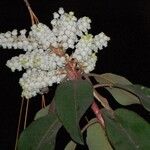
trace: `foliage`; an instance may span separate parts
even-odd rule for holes
[[[37,113],[35,119],[21,134],[18,145],[18,150],[28,150],[32,149],[41,150],[54,150],[56,141],[57,134],[61,126],[63,126],[70,136],[70,140],[66,146],[65,145],[65,150],[75,150],[79,144],[88,145],[89,150],[113,150],[111,149],[120,150],[146,150],[150,149],[149,138],[150,140],[150,127],[149,123],[133,111],[127,109],[121,108],[113,110],[109,104],[109,101],[100,94],[97,90],[97,88],[104,88],[109,91],[117,102],[124,106],[135,104],[142,105],[148,112],[150,109],[150,89],[146,87],[139,85],[135,85],[123,77],[109,73],[100,75],[94,74],[87,75],[82,78],[63,82],[57,87],[55,95],[53,100],[56,108],[55,113],[50,112],[49,109],[52,105],[49,105]],[[89,77],[92,76],[97,80],[98,84],[92,86],[92,83]],[[87,120],[84,126],[79,123],[83,120]],[[96,107],[91,106],[93,102],[96,102]],[[91,116],[93,110],[95,117]],[[83,133],[86,133],[86,137],[83,136]],[[88,109],[91,107],[93,109]]]
[[[55,138],[58,131],[62,125],[55,114],[49,114],[33,122],[29,127],[25,129],[20,137],[20,141],[18,145],[18,149],[24,150],[28,150],[32,149],[33,150],[50,149],[54,149],[55,145]]]

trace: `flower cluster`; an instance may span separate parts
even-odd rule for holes
[[[20,80],[19,82],[22,87],[23,90],[22,95],[23,96],[27,98],[30,98],[37,95],[37,93],[42,93],[43,95],[43,89],[47,88],[48,86],[52,86],[54,82],[55,83],[59,83],[64,79],[66,75],[64,74],[60,74],[60,72],[56,70],[48,71],[44,71],[40,70],[33,68],[35,69],[27,69],[27,72],[23,74],[23,76]]]
[[[43,51],[43,49],[37,49],[31,52],[27,52],[24,54],[19,55],[18,57],[16,56],[11,59],[7,61],[6,65],[13,71],[17,70],[21,71],[22,69],[35,68],[40,70],[47,71],[57,70],[57,69],[65,66],[66,60],[65,62],[65,57],[63,56],[60,57],[54,53],[51,53],[51,54],[47,51]]]
[[[0,46],[5,49],[24,49],[25,53],[18,56],[13,57],[12,59],[8,60],[6,65],[13,71],[17,70],[21,71],[22,69],[26,70],[19,82],[23,90],[22,97],[26,97],[28,99],[35,96],[39,93],[45,93],[42,91],[55,83],[60,83],[65,78],[69,80],[68,73],[72,68],[69,70],[68,64],[75,63],[79,70],[80,68],[84,73],[88,73],[93,70],[94,70],[97,58],[96,53],[100,50],[107,46],[107,42],[111,39],[103,33],[103,32],[95,36],[87,32],[91,28],[90,26],[91,20],[87,17],[83,17],[79,19],[75,17],[73,12],[66,13],[62,7],[58,11],[53,13],[54,19],[51,21],[52,29],[42,23],[38,23],[31,26],[31,29],[28,33],[25,29],[18,32],[16,29],[9,31],[5,33],[0,33]],[[71,55],[67,54],[67,48],[72,53]]]

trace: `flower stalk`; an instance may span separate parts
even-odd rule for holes
[[[31,21],[32,25],[37,24],[39,23],[38,19],[31,8],[29,3],[28,0],[24,0],[25,3],[27,7],[30,14]]]

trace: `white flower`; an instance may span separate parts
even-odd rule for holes
[[[24,69],[26,71],[23,75],[19,82],[22,88],[22,96],[28,99],[33,97],[39,94],[44,94],[48,89],[48,87],[53,85],[53,83],[59,83],[65,79],[70,79],[67,71],[73,71],[70,69],[78,69],[76,68],[69,68],[68,64],[72,63],[77,63],[77,67],[86,73],[88,73],[94,69],[96,64],[97,58],[96,53],[100,50],[107,46],[107,42],[111,39],[102,32],[94,37],[93,35],[88,33],[91,27],[90,25],[91,21],[88,17],[83,17],[79,19],[75,17],[73,12],[66,13],[63,8],[59,8],[58,12],[53,12],[53,18],[51,22],[52,27],[51,29],[46,25],[42,23],[34,24],[28,33],[25,29],[18,31],[15,28],[13,31],[9,31],[5,33],[0,33],[0,45],[2,48],[13,49],[22,49],[26,52],[17,56],[13,57],[7,61],[6,65],[14,72],[16,70],[20,71]],[[66,53],[69,51],[69,54]],[[76,65],[73,66],[76,67]]]
[[[82,32],[87,33],[85,32],[89,32],[88,31],[91,27],[90,26],[91,20],[87,17],[82,17],[84,18],[80,18],[77,23],[78,29],[78,33],[80,37],[80,33],[82,36]]]
[[[20,33],[21,35],[25,35],[27,31],[24,29],[20,31]]]
[[[17,36],[17,30],[15,28],[12,32],[12,34],[13,36]]]
[[[58,13],[60,14],[64,14],[64,10],[61,6],[61,8],[59,8]]]
[[[59,14],[55,12],[54,11],[53,15],[55,19],[59,17]]]
[[[53,83],[59,83],[65,76],[66,75],[58,74],[60,72],[55,71],[47,72],[48,71],[43,71],[36,69],[27,69],[27,72],[23,74],[23,75],[19,82],[22,87],[23,90],[22,95],[23,97],[30,98],[34,96],[36,96],[36,94],[41,92],[42,89],[47,87],[48,86],[52,86]]]
[[[94,40],[95,44],[100,50],[103,49],[103,45],[105,47],[107,47],[107,44],[110,39],[110,38],[106,36],[102,31],[101,33],[95,36]]]

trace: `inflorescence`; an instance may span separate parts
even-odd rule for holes
[[[25,29],[18,32],[16,29],[9,31],[5,33],[0,33],[0,46],[5,49],[23,49],[25,52],[25,54],[21,54],[12,58],[13,59],[8,60],[6,64],[12,71],[25,69],[26,71],[23,75],[19,82],[23,90],[22,92],[22,96],[28,99],[32,97],[37,95],[38,93],[43,94],[43,89],[47,89],[47,87],[51,86],[55,83],[59,83],[65,79],[73,79],[76,74],[80,72],[80,74],[84,73],[88,73],[93,70],[94,70],[97,58],[96,53],[100,50],[107,46],[107,42],[111,39],[102,32],[98,35],[94,36],[87,31],[91,28],[90,26],[91,20],[87,17],[83,17],[79,19],[75,17],[73,12],[66,13],[63,8],[59,8],[58,12],[53,13],[54,18],[51,22],[52,29],[42,23],[38,23],[31,26],[31,29],[28,33]],[[71,55],[67,54],[67,50],[71,52]]]

